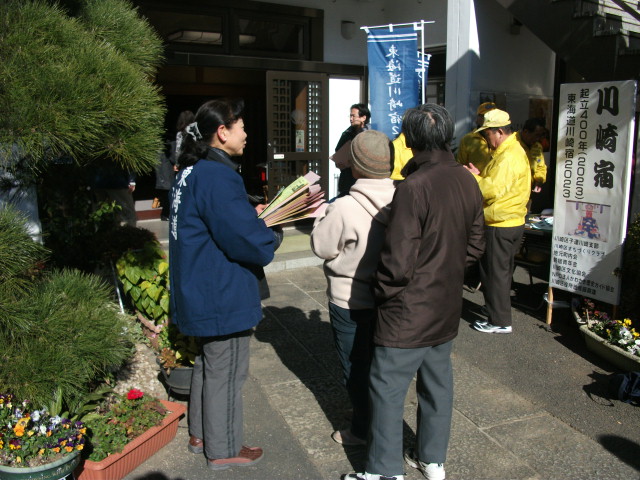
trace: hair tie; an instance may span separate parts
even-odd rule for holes
[[[198,128],[197,122],[193,122],[186,127],[186,131],[193,139],[197,141],[202,139],[202,136]]]

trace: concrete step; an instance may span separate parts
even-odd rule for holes
[[[292,226],[283,228],[284,236],[282,244],[276,252],[273,260],[265,269],[266,272],[274,272],[317,265],[321,265],[323,261],[314,255],[310,247],[310,239],[311,225],[303,225],[301,226]],[[137,226],[152,231],[158,239],[164,251],[168,253],[168,236],[169,222],[162,221],[158,218],[138,220]]]
[[[265,269],[265,272],[269,273],[298,268],[319,265],[323,264],[323,260],[315,256],[311,250],[310,245],[310,232],[302,231],[292,227],[291,229],[284,228],[285,234],[281,245],[275,254],[274,259]]]

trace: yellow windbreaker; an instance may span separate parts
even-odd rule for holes
[[[531,169],[532,181],[533,185],[541,185],[546,182],[547,167],[544,159],[542,146],[539,142],[535,142],[530,149],[521,138],[521,133],[517,131],[516,135],[519,142],[527,155]]]
[[[485,223],[489,226],[498,227],[512,227],[524,224],[531,187],[531,174],[528,159],[515,134],[511,134],[496,150],[492,151],[490,161],[480,175],[475,175],[483,195]]]
[[[456,157],[457,162],[464,165],[471,163],[482,173],[483,170],[491,158],[488,145],[485,139],[478,133],[470,132],[461,138]]]
[[[404,177],[400,173],[408,161],[414,156],[412,150],[406,146],[404,133],[402,133],[393,141],[394,151],[394,166],[390,178],[394,180],[404,180]]]

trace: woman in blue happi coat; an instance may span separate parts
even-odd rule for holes
[[[263,450],[243,445],[242,386],[248,374],[250,334],[262,317],[259,277],[263,267],[270,262],[281,239],[281,235],[267,227],[249,202],[235,157],[242,155],[247,139],[242,116],[243,105],[242,101],[212,100],[202,105],[196,113],[195,122],[187,127],[178,160],[179,170],[172,189],[170,220],[170,275],[172,320],[183,334],[198,337],[200,348],[194,367],[189,404],[189,452],[205,454],[209,468],[220,470],[236,465],[244,466],[254,464],[262,458]]]

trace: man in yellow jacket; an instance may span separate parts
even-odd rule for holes
[[[530,118],[524,124],[521,130],[516,133],[517,139],[527,155],[531,169],[532,181],[532,191],[539,194],[542,184],[546,182],[547,167],[544,159],[542,146],[540,142],[546,131],[544,120],[539,118]]]
[[[457,162],[463,165],[469,165],[471,162],[481,173],[490,159],[490,153],[488,144],[481,134],[475,130],[463,136],[460,141],[456,157]],[[498,107],[492,102],[484,102],[477,108],[476,127],[482,127],[485,114],[490,111]]]
[[[393,153],[394,157],[392,174],[390,176],[391,180],[400,181],[405,179],[401,172],[404,167],[408,162],[414,156],[412,150],[406,146],[406,141],[404,133],[401,133],[396,139],[392,141],[393,147]]]
[[[531,186],[531,173],[527,156],[516,136],[511,130],[511,121],[508,113],[497,108],[485,113],[483,124],[475,132],[483,136],[491,150],[490,159],[482,172],[472,163],[466,168],[475,176],[483,196],[485,224],[486,249],[480,264],[480,272],[486,306],[488,313],[488,321],[476,321],[472,327],[481,332],[490,333],[512,333],[510,290],[514,266],[514,257],[521,243]]]

